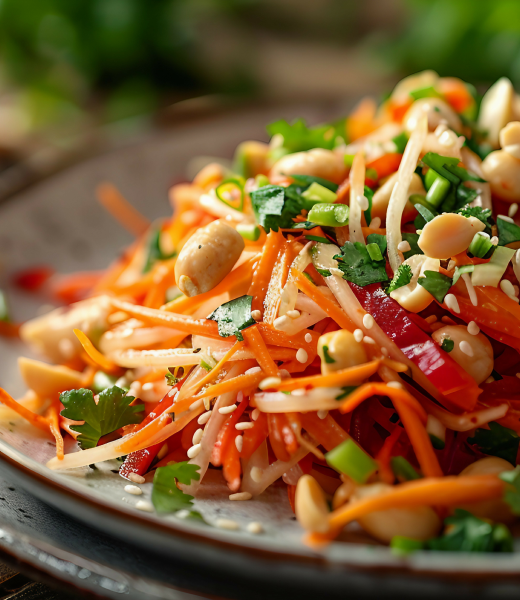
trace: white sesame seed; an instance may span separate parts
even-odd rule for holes
[[[250,474],[251,478],[255,483],[259,483],[261,481],[263,473],[263,470],[256,466],[251,468]]]
[[[243,436],[241,435],[237,435],[235,438],[235,445],[239,453],[242,451],[243,447]]]
[[[431,315],[427,317],[426,316],[425,321],[428,322],[430,324],[431,324],[437,321],[437,316],[435,315]]]
[[[470,333],[472,335],[479,335],[477,334],[481,331],[480,330],[478,326],[475,322],[476,321],[472,321],[468,324],[467,329],[469,334]]]
[[[452,136],[449,131],[444,131],[440,136],[438,140],[440,144],[446,147],[449,147],[454,145],[454,140]]]
[[[296,357],[297,361],[303,364],[303,363],[307,362],[308,358],[308,354],[306,350],[302,348],[299,348],[296,354]]]
[[[128,479],[133,482],[135,483],[139,483],[140,484],[145,483],[145,478],[140,475],[136,473],[131,473],[128,475]]]
[[[221,414],[229,414],[235,411],[238,405],[234,404],[229,406],[219,408],[218,411]]]
[[[497,236],[493,236],[490,241],[492,245],[496,246],[498,244],[499,240]]]
[[[234,501],[246,501],[251,499],[252,498],[252,494],[248,492],[241,492],[237,493],[231,494],[229,496],[229,500]]]
[[[193,435],[192,442],[193,445],[196,445],[200,443],[202,439],[204,432],[205,431],[201,428],[198,428]]]
[[[172,397],[179,393],[179,390],[173,388],[168,392],[168,396],[171,397]]]
[[[160,449],[158,453],[157,454],[157,458],[158,460],[162,460],[167,454],[169,449],[167,444],[165,443]]]
[[[310,333],[306,333],[304,338],[306,343],[311,343],[312,341],[312,335]]]
[[[474,354],[473,349],[469,343],[464,340],[459,343],[459,347],[460,351],[472,358]]]
[[[154,512],[154,508],[152,504],[148,501],[140,500],[136,503],[135,507],[139,510],[146,512]]]
[[[362,330],[360,329],[356,329],[353,333],[355,341],[359,343],[363,340],[364,334]]]
[[[366,211],[369,207],[369,202],[365,195],[361,195],[357,197],[357,200],[358,204],[362,211]]]
[[[376,342],[369,336],[364,336],[363,341],[364,343],[369,344],[374,344],[374,346]]]
[[[380,217],[376,217],[372,219],[370,223],[369,228],[373,230],[380,228],[381,224],[381,220]]]
[[[259,389],[263,390],[275,387],[281,384],[281,379],[278,377],[268,377],[264,379],[259,383]]]
[[[363,324],[365,328],[370,329],[373,327],[374,323],[374,319],[371,314],[367,313],[363,316]]]
[[[518,210],[518,204],[516,203],[514,203],[510,205],[508,212],[508,216],[511,218],[513,218],[516,214]]]
[[[255,534],[259,534],[263,532],[263,527],[261,523],[257,522],[251,522],[246,526],[246,530],[250,533]]]
[[[252,317],[255,321],[260,321],[262,318],[262,314],[260,310],[254,310],[250,312]]]
[[[126,492],[133,495],[140,495],[143,493],[142,489],[134,485],[126,485],[124,488],[125,492]]]
[[[291,319],[285,315],[282,316],[277,318],[273,321],[273,326],[277,329],[281,329],[286,326],[290,323]]]
[[[154,386],[155,385],[151,382],[147,382],[142,385],[142,390],[144,391],[148,391],[153,390]]]
[[[423,230],[421,229],[417,229],[416,232],[417,234],[421,235]]]
[[[253,422],[240,422],[242,423],[238,423],[235,425],[235,429],[239,431],[245,430],[253,428],[254,424]]]
[[[188,518],[190,515],[190,511],[186,509],[184,509],[176,512],[175,515],[177,518],[184,519]]]
[[[188,449],[187,454],[187,455],[190,459],[194,458],[200,453],[201,449],[201,444],[199,443],[195,445],[194,445]]]
[[[508,280],[503,278],[500,282],[500,287],[503,292],[509,296],[515,296],[515,292],[513,284]]]
[[[260,415],[260,410],[257,408],[255,408],[251,413],[251,419],[254,421],[256,421]]]
[[[206,412],[199,416],[198,421],[197,419],[198,424],[202,425],[206,424],[209,420],[212,414],[212,410],[210,410]]]
[[[229,519],[220,518],[215,521],[215,525],[217,528],[231,530],[235,530],[239,529],[239,526],[237,522],[233,520]]]
[[[382,354],[387,357],[389,354],[389,353],[386,347],[382,347],[381,350]]]
[[[497,219],[501,219],[502,220],[510,223],[514,223],[514,221],[511,217],[504,215],[497,215]]]
[[[401,383],[397,381],[391,381],[387,383],[387,386],[392,388],[399,389],[403,389],[403,387]]]
[[[485,383],[491,383],[495,381],[494,377],[491,376],[489,377],[485,380]]]
[[[294,319],[298,318],[301,314],[300,311],[296,310],[288,310],[286,314],[289,318]]]
[[[324,409],[320,409],[322,410],[317,411],[317,414],[318,418],[322,420],[326,418],[328,414],[329,411]]]
[[[411,250],[411,247],[408,241],[404,240],[400,242],[397,247],[399,251],[403,252],[407,252]]]
[[[449,309],[458,314],[460,313],[460,309],[459,306],[458,301],[455,295],[451,294],[447,294],[445,298],[445,303],[448,308]]]
[[[201,407],[204,403],[203,404],[203,399],[198,399],[200,400],[197,400],[193,403],[190,405],[189,410],[192,411],[196,410]]]

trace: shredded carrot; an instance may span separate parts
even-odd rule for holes
[[[175,284],[175,260],[171,260],[166,264],[158,264],[157,272],[154,276],[153,284],[148,290],[143,302],[144,306],[152,308],[159,308],[164,304],[167,290]]]
[[[243,445],[241,455],[242,460],[248,460],[268,436],[268,432],[267,417],[265,413],[260,413],[256,421],[253,422],[253,427],[244,431],[243,438]]]
[[[87,296],[92,289],[101,282],[103,275],[103,271],[94,271],[92,272],[82,272],[65,275],[60,275],[52,279],[51,284],[51,289],[53,294],[62,301],[66,303],[72,303],[80,300]]]
[[[49,428],[56,441],[56,455],[59,460],[63,460],[64,456],[64,441],[61,433],[59,421],[59,410],[55,404],[48,408],[46,419],[47,417]]]
[[[290,459],[290,455],[285,445],[283,431],[282,432],[283,427],[286,423],[286,418],[284,414],[269,413],[267,415],[267,419],[269,434],[269,441],[272,449],[277,459],[285,462]]]
[[[235,445],[235,438],[237,434],[235,426],[239,421],[244,411],[248,404],[247,400],[242,399],[239,403],[237,407],[232,413],[228,415],[221,428],[218,434],[216,442],[212,450],[211,463],[215,466],[221,466],[222,464],[226,448],[230,445]]]
[[[234,378],[221,382],[209,387],[204,391],[191,398],[191,401],[187,404],[188,406],[198,399],[210,397],[216,397],[225,393],[248,389],[252,387],[256,387],[260,381],[266,377],[265,373],[261,372],[240,375]],[[174,405],[174,411],[176,414],[185,410],[185,406],[182,401]]]
[[[73,329],[74,333],[80,342],[88,356],[105,371],[111,373],[117,372],[120,368],[96,349],[85,333],[78,329]]]
[[[247,295],[253,296],[252,306],[252,310],[260,310],[263,314],[265,298],[271,277],[273,267],[281,247],[286,243],[285,239],[280,231],[276,232],[272,229],[267,236],[260,259],[258,262],[253,275],[253,280]]]
[[[37,414],[32,412],[12,398],[3,388],[0,388],[0,401],[5,405],[12,409],[22,417],[33,425],[44,431],[49,432],[49,424],[46,418]]]
[[[229,490],[233,493],[235,493],[239,491],[241,484],[241,472],[242,472],[239,452],[235,442],[235,436],[233,436],[231,442],[226,444],[223,450],[222,463],[222,473],[228,485]]]
[[[218,375],[221,371],[224,366],[232,357],[236,352],[245,346],[245,342],[239,342],[237,341],[226,353],[222,358],[201,380],[197,382],[196,389],[200,389],[206,385],[212,382]]]
[[[379,474],[383,482],[389,485],[393,484],[395,480],[395,476],[390,465],[390,460],[392,455],[392,451],[400,436],[403,430],[398,424],[389,436],[385,440],[382,447],[375,458],[379,465]]]
[[[301,423],[303,428],[321,445],[327,450],[331,450],[344,441],[350,439],[350,435],[341,427],[329,413],[324,419],[320,419],[315,412],[310,412],[300,415]]]
[[[150,222],[126,200],[115,186],[109,183],[104,183],[99,185],[96,191],[98,199],[102,205],[124,228],[137,237],[142,235],[150,228]]]
[[[242,334],[249,348],[252,350],[257,361],[262,370],[269,376],[277,376],[278,372],[278,367],[270,356],[269,351],[261,335],[258,330],[257,326],[252,326],[242,331]]]

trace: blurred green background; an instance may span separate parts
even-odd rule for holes
[[[246,98],[327,98],[383,91],[404,75],[431,67],[443,75],[456,75],[482,88],[504,74],[520,84],[520,0],[280,0],[0,0],[0,149],[5,153],[24,155],[46,143],[66,145],[68,140],[106,123],[126,122],[155,115],[179,100],[217,93]]]

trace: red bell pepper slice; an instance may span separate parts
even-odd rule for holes
[[[428,379],[444,397],[444,404],[449,410],[470,411],[475,407],[480,390],[473,379],[414,322],[407,311],[385,293],[379,284],[372,284],[364,287],[360,287],[349,282],[351,288],[363,308],[372,315],[377,323],[385,333],[407,357],[413,363],[425,374]]]

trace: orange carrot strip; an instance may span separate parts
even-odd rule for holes
[[[9,337],[18,337],[20,325],[12,323],[3,321],[0,320],[0,336]]]
[[[44,417],[32,412],[12,398],[4,389],[0,388],[0,401],[13,410],[33,425],[44,431],[49,432],[49,423]]]
[[[112,372],[119,370],[119,367],[96,349],[85,333],[78,329],[73,329],[74,333],[80,342],[88,356],[105,371]]]
[[[504,309],[520,320],[520,305],[507,296],[508,295],[496,288],[486,286],[476,288],[479,290],[500,307]]]
[[[231,442],[226,445],[223,450],[222,463],[222,473],[227,483],[229,489],[233,494],[239,491],[241,483],[241,468],[240,455],[233,438]]]
[[[248,460],[268,436],[268,430],[267,417],[265,413],[260,413],[259,417],[253,423],[253,427],[244,431],[243,438],[243,445],[241,455],[242,460]]]
[[[335,421],[333,417],[329,414],[323,419],[319,419],[316,412],[309,412],[305,414],[300,414],[301,423],[303,428],[321,445],[328,451],[330,451],[344,441],[350,439],[350,435]]]
[[[291,272],[294,282],[301,291],[317,303],[327,314],[331,318],[342,328],[352,332],[356,329],[356,327],[345,312],[337,305],[328,298],[312,283],[299,271],[292,269]]]
[[[230,360],[233,355],[245,345],[245,342],[239,342],[237,341],[226,353],[210,372],[199,381],[197,383],[195,388],[200,389],[214,380],[220,372],[225,364]]]
[[[403,429],[397,425],[389,436],[385,440],[382,447],[375,458],[379,465],[379,474],[384,483],[390,485],[394,484],[395,476],[391,467],[390,462],[392,451],[400,436]]]
[[[264,341],[256,326],[252,326],[242,331],[242,334],[248,345],[253,352],[258,364],[265,373],[270,376],[277,376],[278,372],[278,368],[277,366],[271,357]]]
[[[253,296],[252,306],[252,310],[260,310],[263,314],[265,298],[271,277],[273,267],[279,252],[285,241],[281,231],[275,232],[271,230],[268,235],[259,261],[258,262],[253,275],[253,280],[247,295]]]
[[[60,430],[59,419],[59,409],[54,405],[48,409],[47,414],[47,419],[49,426],[51,432],[55,439],[56,443],[56,455],[59,460],[63,460],[64,456],[64,443],[62,435]]]
[[[103,276],[103,271],[94,271],[90,272],[79,272],[67,275],[61,275],[51,281],[51,286],[52,294],[56,296],[65,303],[72,303],[80,300],[100,282]]]
[[[125,199],[116,187],[109,183],[103,183],[98,186],[96,192],[99,201],[106,210],[126,229],[137,237],[141,236],[147,231],[150,226],[150,222]]]

